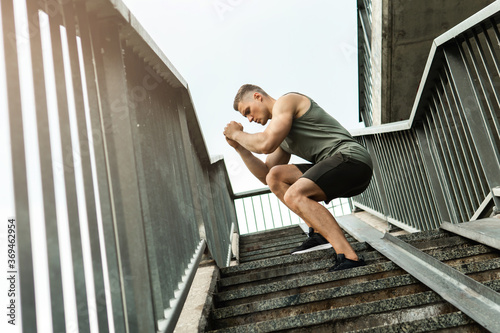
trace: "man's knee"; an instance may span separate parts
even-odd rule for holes
[[[295,209],[300,202],[300,200],[305,198],[305,197],[300,189],[294,186],[291,186],[286,192],[284,196],[284,200],[286,204],[289,208]]]
[[[266,182],[270,189],[274,192],[273,188],[275,190],[277,186],[283,182],[283,168],[280,168],[280,166],[273,166],[269,171],[266,177]]]

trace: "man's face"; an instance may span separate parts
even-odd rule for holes
[[[262,102],[262,95],[257,93],[253,93],[248,96],[241,101],[238,106],[238,110],[243,116],[247,118],[249,122],[256,122],[262,125],[266,124],[270,117],[270,113]]]

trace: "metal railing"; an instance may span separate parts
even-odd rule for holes
[[[358,81],[359,89],[359,114],[360,120],[367,126],[373,126],[372,87],[372,75],[371,52],[371,33],[372,23],[371,0],[358,0],[358,58],[359,76]]]
[[[0,109],[1,119],[9,124],[10,144],[2,141],[2,148],[11,152],[2,165],[11,165],[16,227],[23,331],[28,332],[148,332],[173,330],[196,267],[206,247],[219,266],[226,266],[231,255],[230,242],[236,219],[231,189],[223,160],[210,161],[186,83],[122,3],[117,0],[1,0],[0,32],[0,100],[6,105]]]
[[[239,193],[234,195],[235,204],[239,226],[239,231],[241,235],[251,233],[304,223],[306,223],[281,202],[275,195],[270,192],[269,188]],[[349,200],[345,198],[340,198],[331,201],[329,204],[322,204],[335,216],[341,216],[351,213],[352,207]]]
[[[394,224],[411,231],[437,228],[444,221],[456,223],[472,220],[491,213],[494,207],[500,207],[500,199],[495,194],[495,190],[500,184],[500,65],[500,35],[498,25],[500,21],[500,2],[497,1],[434,40],[410,119],[406,121],[352,131],[353,135],[370,151],[375,163],[374,178],[368,190],[354,199],[354,205],[372,212]]]

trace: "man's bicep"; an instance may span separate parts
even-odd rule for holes
[[[281,112],[273,115],[273,119],[264,132],[268,137],[269,140],[273,142],[275,147],[279,146],[284,139],[285,139],[289,132],[291,128],[293,120],[293,114],[289,112]]]
[[[287,164],[289,162],[291,155],[285,151],[280,147],[278,147],[275,151],[267,156],[266,161],[265,163],[269,170],[274,166],[279,165]]]
[[[294,115],[296,109],[296,105],[293,100],[286,99],[284,100],[279,99],[276,103],[273,108],[273,114],[271,122],[263,132],[265,136],[266,140],[266,150],[273,151],[278,148],[281,143],[287,136],[292,126]]]

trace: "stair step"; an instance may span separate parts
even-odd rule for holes
[[[294,291],[298,292],[284,297],[270,299],[228,307],[221,308],[214,310],[214,319],[220,319],[251,314],[259,314],[263,311],[277,310],[282,315],[286,315],[286,311],[296,311],[292,308],[305,305],[310,309],[314,309],[309,303],[324,301],[328,302],[326,306],[321,305],[321,308],[346,305],[353,303],[357,303],[359,294],[382,290],[383,289],[395,288],[405,286],[412,284],[419,284],[417,280],[407,274],[405,275],[395,276],[361,283],[351,284],[330,288],[324,288],[307,292]],[[348,304],[344,304],[339,298],[349,296]],[[386,294],[377,296],[381,298],[387,298]],[[390,293],[395,294],[394,289]],[[405,288],[406,292],[410,288]],[[285,310],[282,308],[289,308]]]
[[[332,248],[300,254],[297,254],[265,259],[242,263],[241,265],[226,267],[221,269],[221,276],[226,277],[240,274],[244,274],[254,270],[263,270],[271,268],[283,267],[283,266],[303,263],[310,262],[327,257],[329,258],[333,258],[334,250]],[[356,252],[362,252],[370,247],[365,243],[354,243],[352,245]]]
[[[414,308],[415,313],[419,313],[425,310],[426,307],[432,307],[439,306],[444,308],[448,313],[453,307],[445,302],[439,295],[432,291],[425,291],[413,294],[359,304],[330,309],[321,311],[306,313],[302,312],[290,313],[287,317],[277,318],[256,322],[250,317],[245,324],[237,326],[217,328],[214,332],[270,332],[284,330],[301,329],[308,326],[314,327],[314,332],[318,331],[315,325],[327,325],[331,332],[339,332],[367,328],[367,324],[371,326],[370,322],[366,320],[367,316],[377,314],[386,313],[392,311],[396,311],[395,317],[401,310]],[[496,291],[500,291],[500,281],[492,281],[484,284]],[[385,322],[389,319],[382,319]]]
[[[329,258],[332,266],[334,253],[333,249],[328,249],[302,254],[285,256],[246,263],[236,266],[232,266],[221,270],[221,285],[226,286],[239,283],[239,276],[241,276],[242,282],[250,280],[249,272],[251,274],[258,273],[257,269],[266,270],[266,273],[260,273],[261,279],[275,276],[272,272],[267,270],[273,268],[276,270],[286,270],[285,267],[295,265],[312,263]],[[494,250],[487,246],[478,244],[465,238],[455,237],[439,238],[422,241],[413,241],[408,243],[432,256],[438,256],[441,261],[449,260],[476,255],[492,253]],[[356,243],[352,245],[361,255],[370,247],[365,243]],[[442,250],[448,248],[447,252]],[[227,279],[227,277],[232,277],[232,279]]]
[[[405,329],[422,332],[432,328],[438,331],[449,332],[484,331],[484,329],[436,293],[388,259],[365,242],[359,242],[349,237],[356,252],[366,260],[367,266],[336,272],[326,272],[332,266],[335,252],[330,249],[295,255],[286,254],[286,249],[293,248],[297,239],[301,242],[305,237],[303,233],[296,238],[289,234],[286,239],[255,242],[248,236],[247,241],[252,244],[242,256],[243,260],[250,260],[239,265],[221,269],[218,292],[214,294],[210,328],[216,332],[268,332],[275,331],[298,332],[399,332]],[[500,253],[495,249],[443,230],[435,230],[399,236],[398,238],[475,280],[495,290],[500,290]]]
[[[254,242],[245,244],[245,243],[242,244],[240,239],[240,255],[249,252],[256,251],[283,245],[288,245],[289,247],[291,243],[302,243],[307,237],[303,232],[302,234],[296,235],[285,236],[280,238],[273,239],[269,241]]]
[[[214,301],[218,308],[248,303],[256,301],[288,296],[301,292],[307,292],[324,288],[332,288],[348,284],[362,283],[379,279],[405,274],[405,272],[397,267],[393,262],[383,262],[382,263],[372,264],[353,270],[349,270],[336,274],[325,272],[319,274],[290,279],[283,283],[283,281],[277,281],[264,284],[220,292],[214,296]],[[470,274],[477,272],[488,271],[489,279],[494,279],[500,268],[500,260],[498,256],[494,258],[487,258],[483,261],[479,262],[469,259],[468,261],[462,260],[454,262],[452,266],[465,274]],[[477,279],[472,274],[472,278]]]
[[[242,235],[240,237],[240,243],[245,245],[253,243],[266,242],[272,239],[278,239],[282,237],[292,236],[297,235],[305,235],[304,231],[297,225],[292,225],[294,226],[289,226],[278,228],[271,230],[261,231],[253,233]]]
[[[300,235],[296,235],[288,236],[271,240],[266,242],[254,242],[247,244],[240,244],[240,257],[247,257],[258,254],[263,253],[267,251],[271,251],[276,248],[279,249],[289,249],[288,254],[289,254],[291,250],[300,245],[308,238],[304,233]],[[347,239],[351,244],[357,242],[352,236],[346,235]]]
[[[390,333],[411,332],[416,333],[434,331],[446,329],[453,329],[453,332],[481,332],[484,330],[471,319],[460,311],[453,312],[434,316],[432,314],[421,312],[412,315],[416,319],[418,315],[422,316],[425,318],[391,325],[384,325],[376,327],[352,331],[352,333]],[[408,313],[402,313],[401,316],[408,316]]]
[[[343,302],[338,298],[343,297],[347,304],[366,302],[375,298],[388,298],[397,296],[405,293],[409,293],[413,290],[426,290],[427,288],[409,274],[403,274],[382,278],[368,280],[370,281],[359,282],[354,279],[348,279],[348,284],[327,288],[319,284],[315,284],[313,290],[293,289],[289,295],[283,297],[261,298],[258,301],[220,308],[214,311],[214,318],[218,320],[231,317],[246,315],[263,311],[278,310],[279,314],[274,314],[275,317],[287,313],[281,308],[303,305],[311,306],[306,304],[323,301],[320,306],[324,308],[326,307],[341,306]],[[470,275],[479,282],[500,279],[500,259],[496,258],[487,262],[473,263],[456,267],[462,273]],[[363,269],[367,267],[353,269],[346,271],[355,274],[364,274]],[[331,275],[341,275],[336,273],[328,273]],[[254,317],[254,321],[259,319]]]
[[[390,262],[383,262],[369,265],[351,270],[342,271],[335,274],[326,271],[327,266],[322,272],[312,275],[302,276],[284,281],[280,280],[254,286],[246,286],[242,288],[220,292],[214,296],[218,306],[227,306],[223,304],[238,304],[251,302],[255,300],[262,300],[270,298],[286,296],[297,292],[297,290],[304,292],[321,288],[335,287],[350,283],[363,282],[374,280],[393,275],[404,274],[404,271],[399,270],[397,266]]]
[[[292,249],[300,245],[302,242],[294,243],[285,244],[273,247],[270,247],[263,249],[252,251],[248,251],[240,254],[240,263],[258,260],[266,258],[275,256],[290,255]]]
[[[288,265],[283,265],[264,270],[252,271],[247,271],[242,275],[233,275],[229,277],[223,277],[219,282],[219,287],[226,291],[220,293],[220,301],[241,298],[244,294],[249,296],[278,291],[308,284],[323,283],[321,275],[332,265],[333,250],[329,249],[300,255],[294,255],[289,257],[298,258],[302,257],[303,262],[299,262],[295,261]],[[444,243],[442,249],[431,243],[425,243],[430,250],[424,248],[423,251],[441,261],[460,264],[466,264],[472,261],[484,260],[497,257],[496,252],[484,245],[469,245],[461,240],[455,242],[455,249],[447,246],[451,244]],[[377,252],[373,251],[371,252],[359,252],[369,264],[388,260]],[[316,275],[319,275],[320,280],[316,280]],[[304,260],[307,256],[309,260]],[[308,279],[312,282],[304,281]]]

